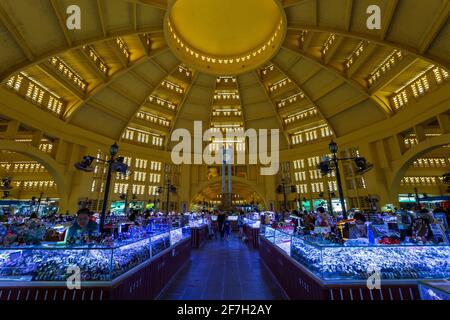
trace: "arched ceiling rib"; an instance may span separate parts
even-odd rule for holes
[[[433,65],[450,67],[450,2],[445,0],[317,0],[282,0],[288,23],[288,34],[282,47],[272,60],[277,70],[292,80],[294,87],[304,93],[307,105],[296,104],[282,110],[277,105],[287,92],[274,99],[267,90],[272,80],[264,81],[257,72],[252,71],[238,76],[237,80],[246,128],[281,128],[287,141],[285,148],[292,144],[290,135],[304,124],[303,120],[292,124],[285,121],[289,113],[300,112],[309,105],[317,108],[320,117],[338,137],[396,114],[390,99],[397,90]],[[69,32],[65,27],[65,0],[43,0],[37,5],[27,0],[19,0],[0,3],[0,40],[4,43],[0,57],[0,79],[4,84],[12,74],[25,71],[67,100],[70,106],[63,119],[69,123],[118,140],[124,129],[135,124],[136,114],[141,108],[158,114],[158,106],[144,106],[149,96],[156,91],[162,80],[170,78],[174,69],[182,63],[168,50],[163,34],[163,24],[167,0],[72,1],[83,8],[83,30]],[[167,137],[176,128],[192,129],[192,121],[199,120],[208,123],[216,77],[193,71],[196,75],[188,85],[175,113],[167,116],[171,122],[167,132]],[[73,67],[88,81],[88,89],[83,94],[49,67],[48,60],[56,55]],[[368,79],[375,68],[395,49],[403,51],[403,58],[372,85],[368,85]],[[374,3],[382,8],[384,29],[380,30],[368,30],[366,26],[366,8]],[[111,68],[108,76],[99,71],[82,49],[86,44],[95,47]],[[126,59],[116,44],[118,36],[128,45],[131,56]],[[348,68],[344,65],[363,40],[364,48]],[[305,123],[312,126],[317,119],[313,117]],[[99,119],[108,123],[108,126],[98,126]],[[353,118],[365,120],[349,122]],[[330,45],[323,51],[331,37]],[[165,145],[171,144],[166,138]]]

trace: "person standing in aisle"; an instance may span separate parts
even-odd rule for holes
[[[231,235],[231,223],[227,218],[224,223],[224,232],[225,240],[228,242]]]
[[[238,218],[237,223],[239,230],[239,236],[242,240],[244,237],[244,219],[245,217],[244,212],[241,211]]]
[[[219,230],[221,236],[221,240],[223,240],[225,235],[225,231],[224,226],[226,218],[226,215],[223,211],[219,212],[218,219],[217,218],[218,222]]]

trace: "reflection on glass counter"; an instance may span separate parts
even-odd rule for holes
[[[171,238],[169,232],[165,232],[167,233],[156,234],[158,235],[151,236],[151,248],[152,256],[154,256],[160,253],[166,249],[170,247]]]
[[[265,226],[262,236],[279,247],[297,261],[323,280],[365,280],[373,273],[368,271],[369,265],[375,270],[379,268],[381,279],[444,279],[450,277],[450,247],[446,245],[416,245],[412,244],[392,245],[356,245],[322,244],[316,241],[306,240],[303,236],[290,234],[280,230],[276,230],[269,226]],[[290,250],[287,249],[289,242]]]
[[[450,280],[432,280],[430,281],[424,281],[420,282],[418,286],[420,294],[422,300],[437,300],[442,301],[440,300],[450,301]]]
[[[183,229],[179,228],[175,229],[172,229],[170,232],[170,242],[172,246],[174,245],[183,239]]]
[[[37,246],[0,247],[0,282],[5,281],[65,281],[67,277],[73,274],[73,267],[80,267],[81,281],[110,281],[155,256],[171,246],[171,239],[176,243],[190,235],[189,228],[177,229],[137,240],[128,240],[117,242],[110,246],[104,245],[94,245],[74,246],[43,243]]]

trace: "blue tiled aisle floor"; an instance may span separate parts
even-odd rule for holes
[[[220,299],[241,300],[249,299],[268,300],[285,299],[284,293],[272,277],[268,270],[263,266],[260,260],[258,250],[250,249],[250,247],[239,240],[234,234],[229,242],[218,240],[209,240],[198,250],[193,250],[190,263],[182,270],[178,274],[172,282],[160,296],[160,300],[216,300]]]

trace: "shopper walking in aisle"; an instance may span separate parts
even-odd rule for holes
[[[225,231],[224,226],[226,218],[226,215],[223,211],[219,212],[218,219],[217,218],[218,222],[219,230],[221,236],[221,240],[223,240],[225,235]]]
[[[243,239],[244,233],[244,220],[245,216],[243,211],[241,211],[238,218],[237,223],[239,230],[239,238]]]

